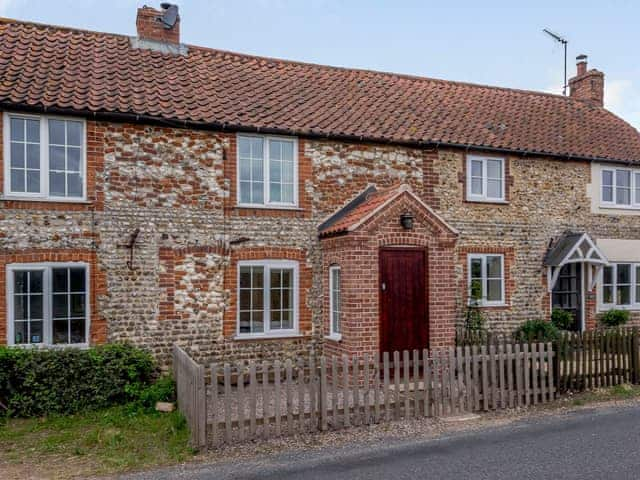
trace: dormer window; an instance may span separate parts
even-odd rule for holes
[[[466,197],[468,201],[481,202],[490,202],[501,203],[505,202],[505,167],[503,158],[469,155],[467,158],[467,188]]]
[[[23,115],[7,113],[4,116],[4,150],[5,154],[4,171],[4,195],[9,198],[14,197],[24,199],[40,199],[56,201],[84,200],[86,195],[86,169],[85,122],[81,120],[59,117]]]

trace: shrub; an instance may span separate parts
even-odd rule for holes
[[[173,378],[166,376],[161,376],[156,382],[140,391],[138,395],[137,404],[145,410],[154,410],[156,402],[172,402],[176,400],[176,387]]]
[[[112,405],[125,403],[137,399],[137,393],[152,382],[156,375],[156,366],[150,354],[142,350],[126,344],[111,344],[83,350],[74,349],[44,350],[0,347],[0,402],[5,406],[7,414],[23,417],[73,413],[84,410],[102,408]]]
[[[626,310],[619,310],[613,309],[603,313],[600,317],[600,323],[606,327],[615,327],[620,326],[625,324],[629,321],[630,317],[630,312]]]
[[[515,339],[519,341],[536,341],[547,342],[556,340],[559,336],[559,330],[553,323],[541,320],[529,320],[520,326],[514,333]]]
[[[558,329],[563,330],[570,330],[573,326],[575,322],[573,315],[565,310],[554,308],[551,315],[551,321]]]

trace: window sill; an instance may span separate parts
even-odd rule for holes
[[[333,335],[329,335],[325,336],[325,339],[337,342],[340,342],[342,339],[342,335],[340,334],[331,334]]]
[[[633,312],[640,311],[640,305],[598,305],[597,309],[597,313],[604,313],[611,310],[621,310]]]
[[[241,209],[268,210],[273,210],[296,211],[303,211],[303,209],[297,206],[275,205],[263,205],[257,204],[259,205],[243,204],[237,204],[234,208]]]
[[[494,303],[492,304],[486,304],[472,305],[470,304],[467,306],[472,307],[476,306],[475,307],[483,309],[487,309],[498,308],[498,309],[507,308],[511,307],[511,304],[507,303]]]
[[[246,334],[242,335],[238,334],[233,337],[233,340],[241,341],[250,340],[262,340],[285,339],[290,339],[301,338],[304,336],[299,333],[291,333],[289,334],[284,333],[280,334],[272,334],[252,335]]]
[[[87,349],[91,346],[87,343],[75,344],[42,344],[9,344],[8,346],[11,348],[29,349],[46,350],[59,350],[68,348],[73,349],[80,349],[82,350]]]
[[[8,196],[0,195],[0,201],[9,201],[30,202],[53,203],[61,203],[78,204],[89,205],[93,203],[89,200],[83,199],[76,199],[54,198],[31,197],[15,196]]]
[[[633,211],[636,211],[640,212],[640,206],[630,206],[610,204],[601,204],[600,203],[599,208],[609,210]]]
[[[504,200],[480,199],[468,198],[468,197],[464,200],[468,203],[488,204],[501,205],[508,205],[509,203],[508,201]]]

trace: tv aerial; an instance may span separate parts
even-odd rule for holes
[[[543,31],[557,42],[563,45],[564,51],[564,74],[563,93],[566,97],[567,83],[567,48],[568,40],[546,28],[544,28]]]

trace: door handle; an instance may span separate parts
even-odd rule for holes
[[[383,282],[381,284],[381,289],[382,291],[386,291],[386,284],[387,283]]]

